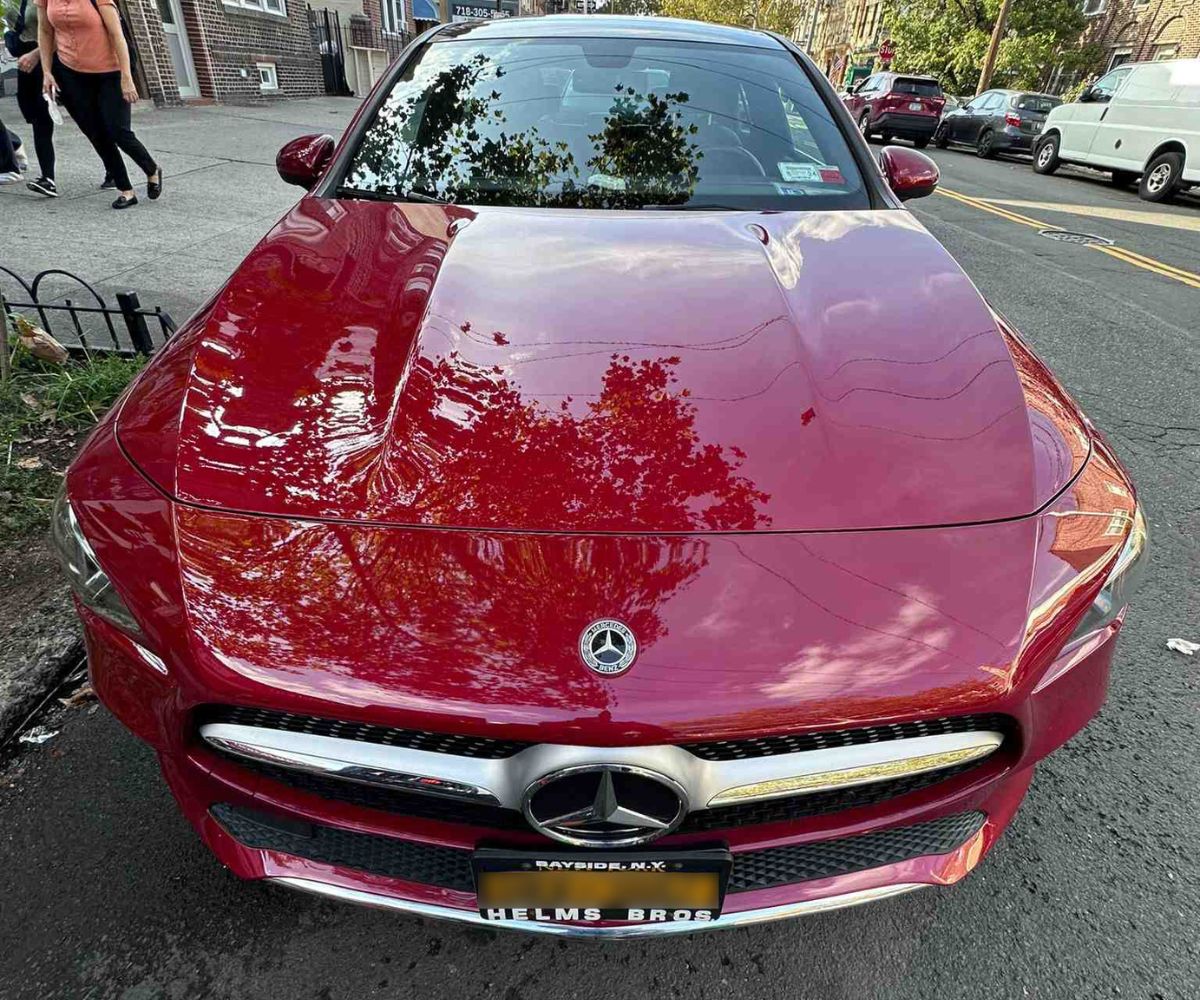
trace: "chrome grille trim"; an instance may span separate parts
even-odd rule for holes
[[[235,756],[364,784],[373,784],[520,810],[525,790],[541,776],[570,767],[599,764],[626,765],[651,769],[678,782],[686,792],[693,810],[860,785],[957,766],[965,761],[981,759],[1000,747],[1004,735],[996,731],[962,732],[761,757],[714,761],[704,760],[678,746],[602,747],[538,744],[503,759],[471,757],[294,732],[215,722],[200,726],[200,737],[214,748]]]

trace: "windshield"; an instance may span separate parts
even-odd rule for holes
[[[706,207],[792,209],[866,208],[870,200],[852,155],[830,112],[794,58],[786,50],[631,38],[444,40],[427,45],[396,81],[352,156],[339,195],[456,202],[463,204],[605,209]]]
[[[1022,110],[1039,113],[1047,113],[1062,103],[1060,99],[1041,95],[1023,94],[1016,99],[1015,105],[1018,110]]]

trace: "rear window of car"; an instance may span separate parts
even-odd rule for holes
[[[1062,103],[1060,99],[1038,95],[1023,94],[1016,97],[1013,105],[1016,109],[1040,113],[1047,113]]]
[[[462,204],[604,209],[712,207],[790,209],[868,208],[867,188],[833,114],[793,56],[783,49],[619,37],[611,38],[454,39],[430,43],[404,69],[366,129],[339,189],[339,195],[453,202]]]
[[[891,89],[893,93],[909,94],[922,97],[942,97],[942,91],[939,83],[935,81],[911,78],[900,77],[895,80]]]

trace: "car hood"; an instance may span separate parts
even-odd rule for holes
[[[118,435],[125,452],[158,486],[189,505],[248,513],[397,525],[573,532],[803,531],[963,524],[1021,517],[1042,507],[1079,466],[1081,431],[1068,420],[1039,420],[1011,341],[958,265],[908,211],[812,213],[599,213],[376,203],[305,198],[271,232],[134,388],[120,413]]]

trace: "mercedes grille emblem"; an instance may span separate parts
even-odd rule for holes
[[[620,674],[629,669],[637,653],[637,644],[633,632],[622,622],[610,619],[602,619],[589,624],[580,637],[579,652],[584,664],[596,673],[609,676]]]
[[[647,843],[674,830],[687,814],[687,797],[683,788],[673,780],[656,772],[628,765],[600,764],[569,767],[541,777],[527,788],[523,802],[524,814],[533,827],[547,836],[570,845],[600,848],[623,847]]]

